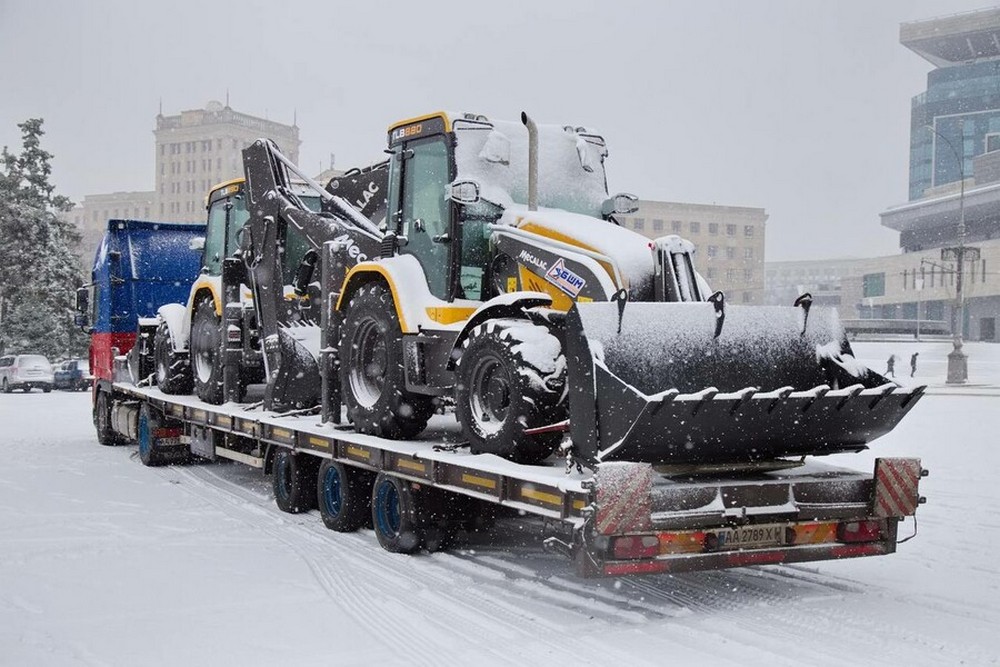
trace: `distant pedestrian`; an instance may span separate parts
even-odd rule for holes
[[[894,366],[895,362],[895,355],[893,354],[888,358],[887,362],[887,366],[886,377],[890,376],[895,378]]]
[[[916,371],[918,352],[912,354],[910,361],[911,371],[910,377],[914,377]]]

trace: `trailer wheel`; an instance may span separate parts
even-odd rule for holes
[[[340,352],[340,381],[348,414],[358,431],[393,439],[405,439],[414,437],[424,429],[434,408],[431,397],[406,391],[402,349],[402,334],[391,295],[385,287],[376,284],[361,287],[351,300],[341,329]]]
[[[372,513],[373,527],[379,543],[385,550],[395,553],[413,553],[419,548],[423,537],[419,524],[412,492],[407,483],[397,478],[380,472],[375,479],[372,494]]]
[[[120,445],[124,439],[111,428],[110,409],[111,407],[107,391],[97,390],[94,405],[94,423],[97,434],[98,441],[101,445],[108,446]]]
[[[140,407],[138,419],[138,444],[139,458],[143,465],[150,467],[161,466],[169,460],[164,450],[156,445],[154,433],[160,428],[161,422],[159,414],[144,401]]]
[[[558,340],[542,326],[519,320],[495,320],[474,328],[465,341],[457,372],[456,415],[470,444],[472,453],[491,453],[522,463],[537,463],[550,455],[561,441],[562,432],[527,435],[524,431],[565,420],[565,360]]]
[[[191,394],[193,384],[189,358],[187,354],[175,351],[166,322],[160,322],[154,337],[154,357],[156,382],[158,386],[164,393],[178,395]]]
[[[374,475],[368,471],[347,467],[336,461],[325,459],[320,467],[317,478],[317,504],[326,527],[337,532],[352,532],[364,526],[370,515],[370,505]]]
[[[200,299],[195,309],[191,331],[190,360],[193,372],[193,379],[197,396],[205,402],[216,405],[223,404],[223,362],[221,324],[212,298],[207,296]]]
[[[316,487],[316,467],[313,457],[305,455],[296,456],[292,451],[285,448],[280,448],[275,452],[272,471],[272,485],[277,506],[281,511],[289,513],[303,513],[315,507],[316,495],[313,491]]]

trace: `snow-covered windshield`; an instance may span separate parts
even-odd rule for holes
[[[607,197],[604,157],[607,153],[603,139],[591,133],[555,125],[538,125],[538,206],[560,209],[600,218],[602,204]],[[453,124],[456,138],[455,156],[458,180],[472,179],[478,182],[484,199],[508,208],[513,204],[528,204],[528,133],[523,124],[507,121],[485,122],[456,119]]]

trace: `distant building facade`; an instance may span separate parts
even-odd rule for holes
[[[82,203],[69,212],[68,218],[75,223],[82,236],[81,259],[85,274],[89,273],[95,250],[109,218],[130,218],[176,222],[203,222],[205,218],[205,201],[209,188],[221,182],[243,176],[242,149],[262,136],[272,139],[289,159],[297,163],[301,144],[297,124],[287,125],[236,111],[227,105],[212,101],[205,108],[188,110],[172,116],[157,115],[155,133],[155,190],[145,192],[123,192],[85,196]]]
[[[989,9],[901,25],[899,41],[937,67],[929,73],[927,90],[912,99],[909,163],[909,200],[880,213],[882,225],[899,232],[902,254],[864,259],[769,263],[767,267],[769,301],[786,304],[790,288],[816,289],[829,304],[837,303],[842,319],[941,320],[961,329],[966,339],[1000,342],[1000,164],[1000,9]],[[957,308],[955,248],[960,246],[973,249],[963,264],[964,321],[955,323]],[[958,233],[964,220],[965,235]]]

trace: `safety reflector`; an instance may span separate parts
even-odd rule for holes
[[[922,471],[919,459],[905,458],[878,458],[875,465],[875,476],[876,480],[873,506],[872,510],[874,515],[880,517],[901,517],[914,515],[919,501],[919,481]]]
[[[597,511],[595,516],[597,531],[604,535],[613,535],[648,530],[651,526],[651,513],[650,496],[652,488],[652,468],[649,464],[637,463],[612,462],[600,465],[597,470],[595,484],[597,496],[596,501]]]

